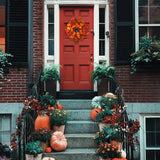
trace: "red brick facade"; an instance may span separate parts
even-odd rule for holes
[[[160,97],[159,99],[160,91],[160,73],[136,73],[132,75],[130,73],[130,65],[118,65],[114,67],[116,67],[117,73],[116,72],[118,82],[121,89],[123,89],[125,102],[160,102]],[[5,75],[8,81],[4,81],[3,88],[0,92],[0,103],[16,103],[23,102],[28,92],[28,71],[27,67],[23,67],[19,68],[12,66],[14,67],[10,67],[10,73]],[[39,71],[40,66],[43,65],[44,53],[44,39],[43,35],[44,31],[43,30],[44,26],[43,21],[44,23],[44,4],[43,0],[34,0],[33,26],[33,77],[35,82]],[[110,44],[109,48],[110,52],[110,64],[114,66],[114,7],[113,0],[109,0],[110,18],[110,40],[109,44]]]

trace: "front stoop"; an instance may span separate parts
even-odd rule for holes
[[[86,99],[88,100],[82,99],[84,100],[76,99],[78,100],[69,99],[65,100],[59,100],[59,101],[63,106],[65,111],[66,109],[69,115],[69,120],[66,126],[65,131],[65,137],[67,138],[68,144],[67,148],[66,150],[62,152],[57,152],[45,153],[44,152],[43,157],[53,157],[57,160],[98,160],[98,158],[95,153],[96,147],[95,143],[94,142],[93,137],[96,133],[98,130],[98,125],[94,122],[91,120],[90,113],[92,108],[91,107],[91,100]]]

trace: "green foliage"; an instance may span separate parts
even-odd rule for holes
[[[115,105],[119,104],[118,103],[118,100],[116,96],[106,96],[108,97],[102,96],[99,101],[101,109],[110,108],[108,109],[113,109]]]
[[[66,124],[68,119],[68,115],[66,111],[57,109],[51,111],[49,117],[50,115],[50,123],[51,127],[54,125],[58,126],[65,125]]]
[[[57,81],[59,81],[60,83],[61,79],[60,74],[58,70],[59,66],[57,65],[51,65],[53,66],[49,66],[44,69],[44,72],[42,76],[41,77],[41,81],[43,81],[52,80],[56,82]]]
[[[46,94],[42,96],[41,95],[40,102],[41,106],[45,106],[50,105],[54,107],[56,105],[56,101],[53,96]]]
[[[9,58],[14,56],[10,55],[12,54],[3,53],[2,49],[0,47],[0,78],[3,78],[4,70],[5,67],[12,64],[11,63],[10,61],[9,63]],[[0,82],[1,85],[3,83],[1,82]],[[1,87],[0,87],[1,90],[3,88]]]
[[[96,120],[94,121],[98,122],[102,122],[103,121],[105,117],[109,117],[112,116],[113,112],[113,110],[112,112],[109,108],[105,108],[104,110],[103,108],[103,111],[96,115]]]
[[[32,135],[33,141],[40,141],[45,142],[50,141],[51,137],[52,131],[47,129],[48,128],[42,128],[40,129],[35,131]]]
[[[42,153],[43,150],[42,149],[40,145],[40,141],[36,141],[34,142],[28,142],[26,145],[25,150],[26,154],[36,155]]]
[[[115,67],[109,66],[106,65],[106,63],[102,63],[104,64],[98,65],[94,68],[96,69],[92,71],[91,77],[91,81],[96,81],[97,79],[98,84],[100,84],[102,79],[104,78],[108,78],[112,80],[115,80],[114,75],[115,71]]]
[[[98,132],[97,133],[93,138],[98,146],[100,144],[103,143],[111,141],[109,140],[114,140],[120,142],[122,142],[123,141],[122,134],[121,132],[116,131],[116,128],[112,126],[109,128],[104,127],[103,130],[104,131]]]
[[[138,51],[134,53],[131,54],[131,71],[132,69],[131,74],[133,74],[136,70],[136,65],[141,62],[143,63],[147,63],[151,62],[158,61],[160,60],[160,44],[159,44],[156,42],[153,43],[150,39],[144,36],[143,38],[142,36],[140,43],[140,47]]]

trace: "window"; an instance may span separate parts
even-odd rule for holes
[[[5,114],[0,114],[0,141],[3,145],[4,144],[10,145],[10,141],[11,129],[11,115]]]
[[[49,8],[48,11],[48,55],[54,55],[54,9],[53,8]]]
[[[134,16],[134,5],[135,1],[133,0],[114,0],[115,6],[115,63],[118,64],[128,64],[130,59],[130,55],[134,50],[135,38],[134,25],[135,27]]]
[[[6,25],[5,20],[5,0],[1,0],[0,3],[0,17],[1,15],[0,22],[0,47],[3,51],[4,53],[5,51],[5,35],[6,27],[5,23]]]
[[[159,19],[160,11],[160,1],[156,0],[140,0],[139,3],[139,34],[139,38],[143,37],[141,36],[146,36],[150,37],[153,41],[155,40],[159,40],[160,42],[160,17]]]
[[[99,8],[99,54],[100,56],[104,56],[105,54],[105,8]]]
[[[151,159],[155,160],[159,160],[160,156],[160,117],[145,117],[145,144],[146,142],[145,147],[145,152],[146,160],[151,160]]]

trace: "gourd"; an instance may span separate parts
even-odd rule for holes
[[[94,122],[96,119],[96,115],[102,112],[103,111],[99,108],[95,108],[97,109],[92,109],[91,114],[91,118]]]
[[[62,151],[66,149],[67,145],[67,140],[62,132],[58,131],[57,131],[53,133],[51,137],[50,144],[51,147],[56,151]]]
[[[50,121],[49,116],[45,115],[44,116],[40,115],[38,115],[35,121],[35,130],[38,130],[42,128],[46,128],[50,130]]]
[[[45,151],[47,152],[45,153],[50,153],[52,151],[51,147],[47,147]]]

